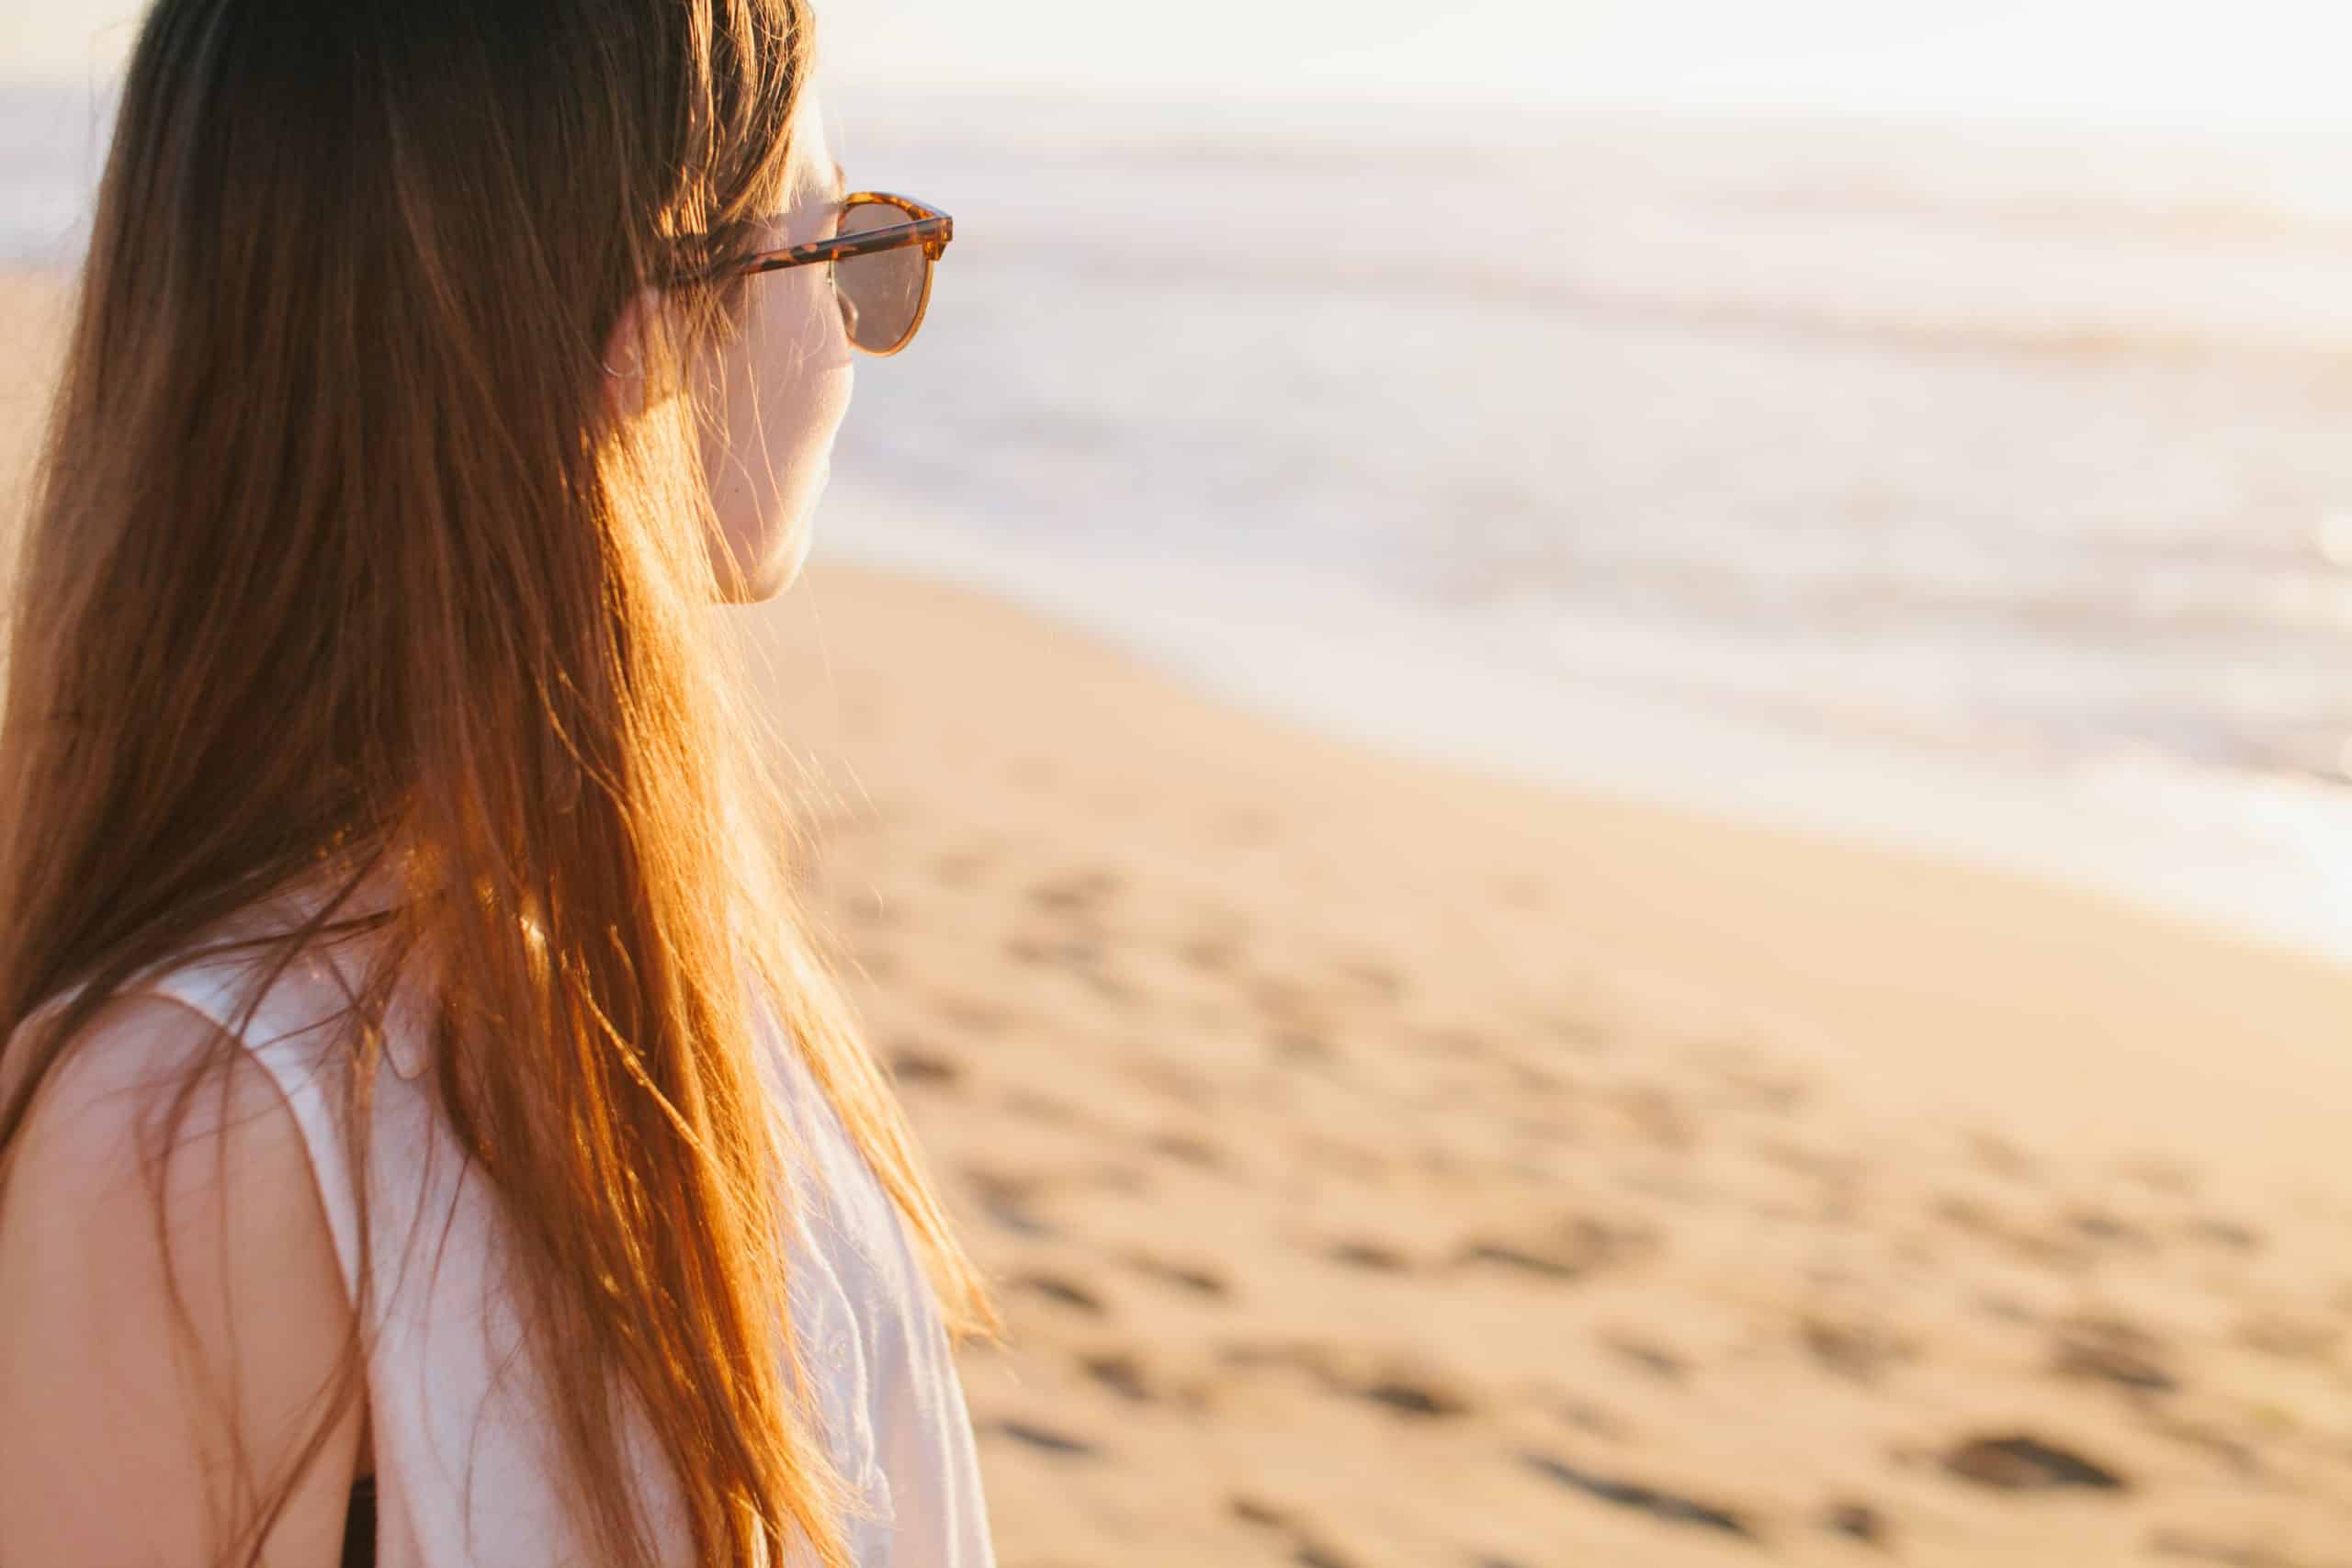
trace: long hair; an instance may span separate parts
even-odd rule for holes
[[[564,1453],[610,1563],[653,1562],[661,1545],[629,1480],[614,1382],[636,1397],[676,1475],[697,1563],[747,1567],[803,1551],[841,1565],[846,1490],[828,1464],[786,1307],[790,1170],[745,1002],[755,987],[907,1222],[955,1332],[996,1330],[984,1282],[954,1237],[890,1090],[831,981],[785,871],[791,826],[725,638],[694,367],[739,324],[746,283],[671,290],[648,345],[643,407],[616,410],[600,360],[630,298],[723,249],[781,203],[792,115],[809,65],[812,19],[800,0],[160,0],[130,62],[17,570],[0,746],[0,1038],[31,1059],[0,1120],[2,1162],[41,1078],[110,997],[231,917],[300,885],[331,892],[255,952],[273,975],[312,942],[373,921],[390,955],[432,955],[435,1089],[509,1219]],[[355,1339],[316,1438],[228,1549],[249,1563],[361,1374]],[[348,1051],[361,1111],[381,1053],[382,983],[353,995]],[[387,912],[353,917],[348,894],[383,881],[398,891]],[[74,1000],[38,1029],[19,1026],[69,987]]]

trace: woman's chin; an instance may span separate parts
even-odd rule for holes
[[[723,559],[713,550],[718,597],[721,603],[744,604],[763,601],[780,595],[797,580],[808,552],[812,531],[806,519],[775,533],[760,549],[748,548],[740,535],[731,540]]]
[[[774,570],[768,576],[768,584],[759,597],[769,598],[786,592],[798,580],[806,562],[813,538],[813,529],[806,519],[792,530],[782,549],[776,554]]]
[[[721,583],[723,596],[732,603],[758,603],[775,598],[790,588],[797,580],[806,562],[811,534],[806,525],[793,529],[787,538],[760,559],[749,571],[730,583]]]

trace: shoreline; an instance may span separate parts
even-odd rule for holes
[[[1403,761],[1431,761],[1530,784],[1951,866],[1983,869],[2179,919],[2218,935],[2352,966],[2352,792],[2249,773],[2196,770],[2159,759],[2050,770],[1954,750],[1789,729],[1539,671],[1470,644],[1460,626],[1417,609],[1331,586],[1305,612],[1293,583],[1262,583],[1179,558],[1107,566],[1010,539],[987,539],[839,479],[818,524],[817,561],[928,577],[992,594],[1122,649],[1215,699]],[[1182,605],[1216,617],[1217,636],[1202,636]]]

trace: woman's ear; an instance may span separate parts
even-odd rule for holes
[[[656,329],[662,297],[657,289],[648,287],[632,293],[619,313],[604,347],[600,367],[607,409],[616,420],[626,420],[642,413],[648,405],[647,382],[651,333]]]

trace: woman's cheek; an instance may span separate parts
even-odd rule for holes
[[[855,371],[829,283],[818,268],[764,280],[741,336],[729,344],[718,376],[719,419],[706,446],[706,458],[723,544],[743,579],[736,590],[741,597],[767,597],[787,586],[809,550],[811,516],[829,476],[831,447],[849,402]]]
[[[808,424],[800,433],[799,453],[783,475],[777,500],[779,564],[774,592],[779,592],[797,577],[813,543],[816,511],[830,477],[833,445],[849,403],[854,378],[854,367],[845,363],[811,378]]]

